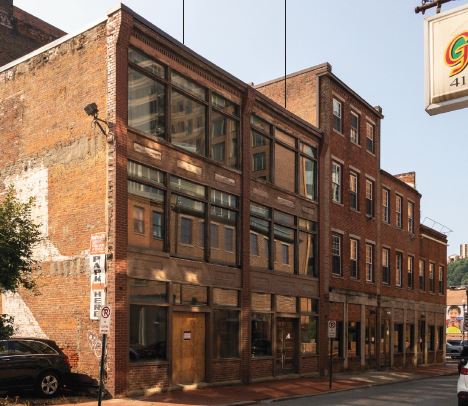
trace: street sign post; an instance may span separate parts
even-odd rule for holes
[[[329,366],[329,389],[333,388],[332,387],[332,383],[333,363],[333,341],[336,337],[336,321],[332,320],[328,320],[328,337],[330,340],[330,345]]]
[[[111,315],[112,315],[110,306],[106,305],[101,308],[100,315],[99,333],[102,335],[102,346],[100,366],[99,382],[98,401],[98,406],[101,406],[102,400],[103,381],[105,360],[106,346],[107,336],[110,331]]]

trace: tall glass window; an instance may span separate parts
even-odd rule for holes
[[[239,317],[239,311],[235,310],[223,310],[217,309],[213,311],[214,319],[214,327],[213,331],[214,335],[214,359],[223,358],[235,358],[239,357],[239,334],[240,330]]]
[[[339,234],[334,234],[336,233],[332,234],[332,273],[336,275],[341,275],[342,273],[342,236]]]
[[[332,199],[334,202],[341,203],[341,195],[342,173],[342,169],[341,165],[335,162],[332,162]]]
[[[355,210],[359,210],[359,178],[358,174],[354,172],[350,172],[350,179],[349,177],[350,185],[349,195],[350,197],[350,207]]]
[[[316,251],[317,247],[316,240],[317,239],[316,232],[316,223],[303,219],[299,219],[299,265],[298,274],[307,275],[314,277],[319,277],[318,273],[316,257]]]
[[[318,177],[317,162],[317,150],[305,144],[301,144],[300,163],[299,178],[299,193],[309,199],[313,200],[317,200],[317,181]]]

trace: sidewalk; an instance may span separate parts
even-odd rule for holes
[[[222,386],[186,391],[176,391],[153,395],[136,399],[115,399],[104,401],[102,405],[109,406],[160,406],[164,405],[181,406],[208,405],[212,406],[243,405],[252,404],[264,400],[275,400],[309,396],[329,392],[328,385],[328,378],[299,378],[295,379],[278,380],[247,385]],[[334,376],[332,392],[400,382],[404,381],[428,378],[437,376],[452,375],[457,373],[457,364],[448,364],[443,366],[433,366],[407,370],[377,371],[372,371],[361,373],[341,373]],[[95,406],[96,402],[79,403],[80,406]]]

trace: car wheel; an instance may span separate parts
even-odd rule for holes
[[[36,387],[37,392],[42,396],[47,397],[52,397],[56,395],[60,387],[60,379],[57,373],[52,371],[41,373],[37,382]]]

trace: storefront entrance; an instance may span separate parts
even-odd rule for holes
[[[382,367],[391,367],[390,332],[390,320],[384,319],[381,326],[381,344],[382,342],[381,349],[382,353],[381,362]]]
[[[205,377],[205,315],[202,313],[173,312],[172,339],[172,379],[174,384],[191,384],[204,381]]]
[[[292,318],[276,318],[276,374],[281,375],[288,374],[296,372],[297,358],[297,320]]]
[[[417,361],[418,365],[421,365],[425,363],[425,359],[426,339],[426,324],[424,320],[420,320],[419,323],[419,333],[418,354]]]

